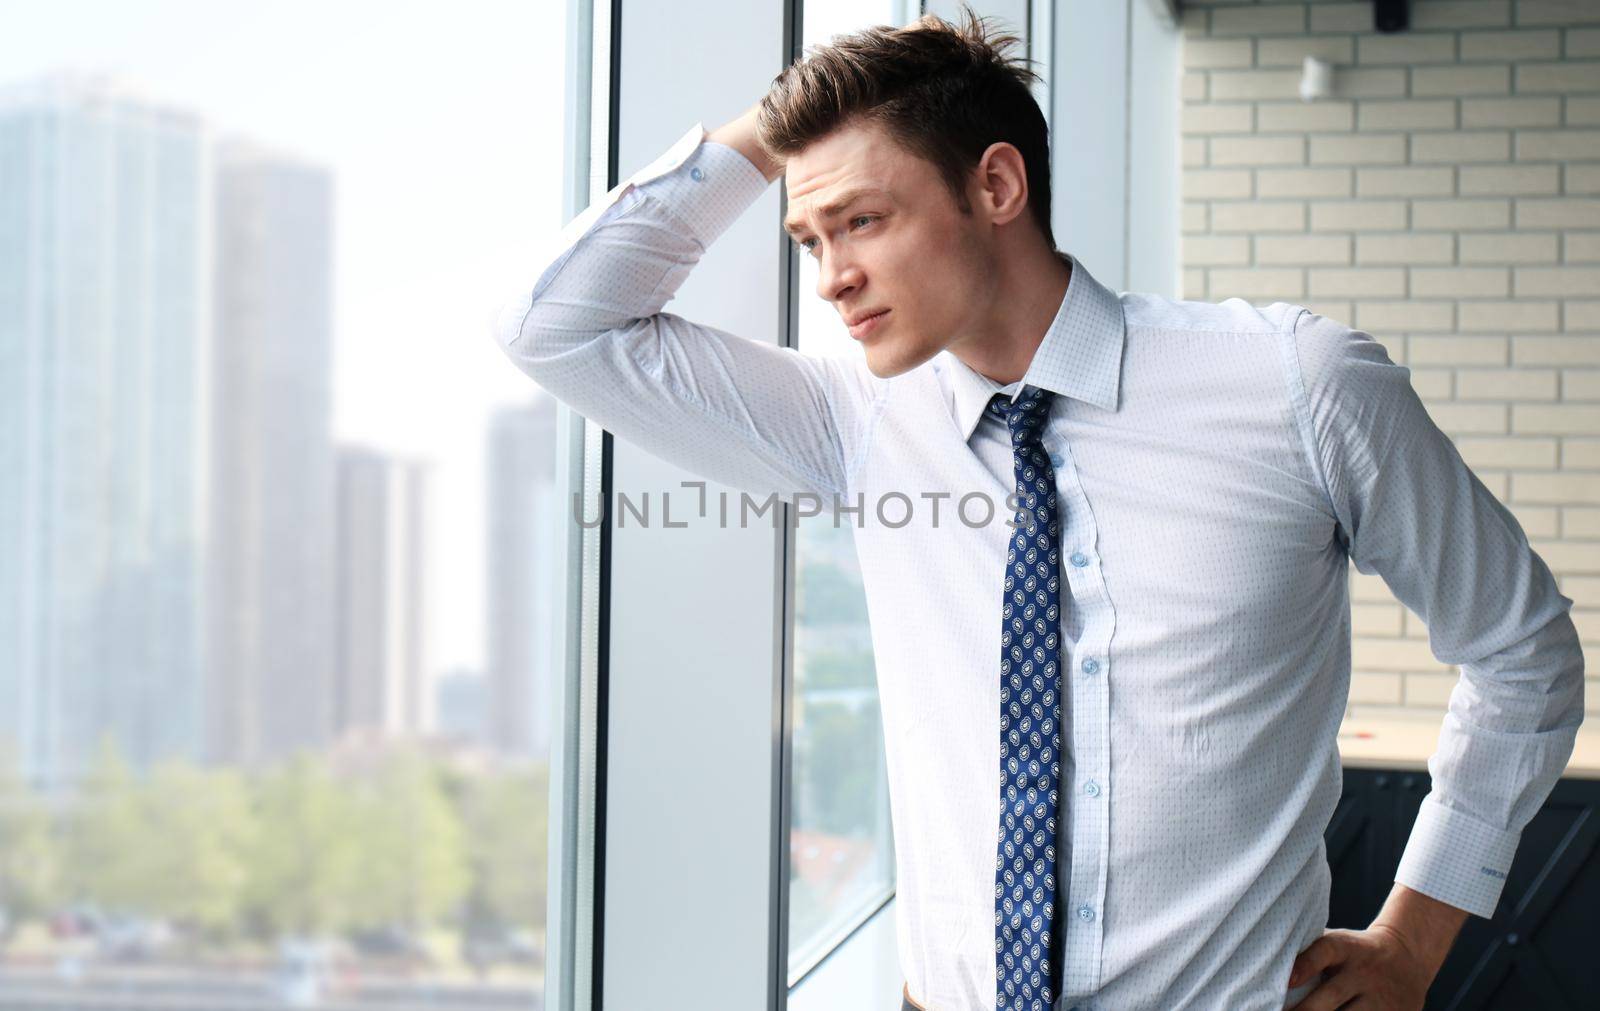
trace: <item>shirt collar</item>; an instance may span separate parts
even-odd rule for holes
[[[1002,385],[974,370],[948,351],[941,352],[951,373],[954,395],[953,412],[962,434],[968,440],[995,392],[1009,392],[1014,402],[1023,386],[1036,386],[1115,412],[1118,400],[1125,329],[1121,299],[1091,276],[1082,263],[1069,253],[1061,252],[1056,255],[1071,263],[1070,283],[1056,315],[1020,382]]]

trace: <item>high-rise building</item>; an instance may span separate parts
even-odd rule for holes
[[[340,446],[337,455],[336,487],[337,601],[335,621],[337,647],[333,719],[335,734],[367,738],[413,736],[431,733],[435,726],[435,691],[426,664],[426,533],[429,516],[429,465],[419,461],[400,460],[370,449]]]
[[[209,561],[208,752],[213,761],[251,765],[281,757],[300,747],[321,747],[331,739],[334,717],[332,367],[332,250],[333,180],[328,169],[240,140],[219,140],[215,148],[215,252],[211,422],[212,431]]]
[[[123,83],[105,76],[60,74],[8,86],[0,96],[0,475],[0,707],[0,741],[16,754],[25,777],[48,788],[75,782],[107,735],[136,766],[167,757],[198,757],[202,746],[202,557],[205,523],[209,223],[210,197],[206,130],[195,116],[134,93]]]
[[[488,435],[487,506],[487,646],[488,732],[491,745],[507,754],[545,759],[550,746],[558,646],[557,580],[565,577],[565,560],[556,557],[563,515],[556,488],[556,408],[554,399],[541,392],[530,404],[497,409],[491,417]]]
[[[468,668],[457,668],[441,673],[436,685],[436,732],[441,737],[461,744],[480,745],[486,742],[485,726],[487,721],[485,683],[481,672]]]

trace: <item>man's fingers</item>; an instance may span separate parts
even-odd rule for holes
[[[1292,966],[1289,982],[1290,987],[1299,985],[1321,970],[1334,963],[1338,954],[1338,945],[1334,935],[1326,933],[1297,956]]]
[[[1290,1011],[1335,1011],[1359,995],[1356,987],[1352,981],[1346,978],[1335,976],[1325,981],[1302,1000],[1291,1008]]]

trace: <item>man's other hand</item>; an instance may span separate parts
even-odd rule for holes
[[[1414,949],[1399,932],[1384,924],[1375,924],[1366,930],[1328,929],[1295,959],[1288,984],[1292,989],[1322,970],[1328,977],[1304,999],[1293,1006],[1292,1011],[1335,1011],[1348,1005],[1348,1011],[1419,1011],[1438,968]]]

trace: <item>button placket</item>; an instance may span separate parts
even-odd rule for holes
[[[1061,883],[1064,901],[1075,913],[1064,933],[1063,993],[1090,993],[1097,987],[1103,934],[1098,904],[1103,902],[1109,839],[1109,702],[1104,677],[1088,677],[1101,670],[1102,662],[1095,656],[1085,656],[1079,667],[1086,676],[1063,684],[1074,708],[1071,737],[1081,768],[1099,770],[1095,778],[1083,784],[1084,793],[1096,801],[1071,805],[1070,830],[1063,819],[1061,833],[1071,832],[1070,866]],[[1083,621],[1079,644],[1086,653],[1104,654],[1115,618],[1094,557],[1096,538],[1092,513],[1080,484],[1069,445],[1054,429],[1046,434],[1048,452],[1062,461],[1055,468],[1062,523],[1062,544],[1072,547],[1063,559],[1063,574],[1071,595],[1061,606],[1078,608]]]

